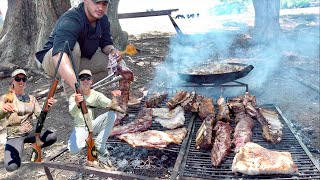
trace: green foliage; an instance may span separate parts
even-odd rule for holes
[[[252,0],[219,0],[220,2],[219,4],[210,9],[210,14],[213,15],[220,15],[235,14],[239,14],[245,12],[247,9],[247,5],[249,2],[250,4]]]
[[[302,8],[309,7],[310,5],[310,0],[280,0],[280,3],[281,9],[287,9],[298,8]]]

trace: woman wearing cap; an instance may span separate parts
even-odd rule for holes
[[[13,171],[17,169],[21,166],[21,154],[23,150],[24,143],[35,143],[34,129],[31,121],[40,115],[41,109],[38,102],[34,96],[30,95],[25,92],[27,77],[26,72],[22,69],[18,69],[12,72],[12,83],[9,88],[8,92],[0,97],[0,121],[2,125],[1,129],[5,128],[7,131],[7,141],[5,145],[4,160],[5,167],[7,171]],[[55,133],[48,130],[41,134],[41,139],[44,143],[42,147],[48,146],[54,143],[57,139]],[[49,106],[52,106],[54,100],[55,99],[51,98],[48,100]]]

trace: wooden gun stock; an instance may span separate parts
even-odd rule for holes
[[[40,134],[42,130],[44,122],[46,118],[49,108],[48,100],[54,96],[55,91],[58,84],[58,80],[56,79],[54,79],[52,83],[45,103],[43,107],[37,122],[35,133],[35,142],[33,145],[33,147],[31,157],[31,161],[34,162],[41,162],[41,147],[43,144],[43,143],[40,139]]]
[[[80,101],[80,106],[82,114],[83,114],[84,120],[89,132],[88,136],[85,141],[86,141],[87,145],[87,160],[89,161],[93,161],[97,159],[97,150],[92,136],[93,130],[92,121],[88,112],[87,106],[86,105],[85,100],[81,102]],[[81,94],[82,94],[80,90],[79,85],[77,82],[75,86],[76,88],[76,93]]]

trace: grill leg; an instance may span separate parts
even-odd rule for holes
[[[48,180],[53,180],[53,178],[51,173],[48,167],[44,167],[45,172],[47,176]]]

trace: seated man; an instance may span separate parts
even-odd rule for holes
[[[85,100],[88,110],[88,114],[91,116],[93,128],[93,135],[97,135],[95,142],[96,147],[99,154],[107,158],[108,158],[108,152],[106,149],[106,142],[116,119],[116,114],[112,111],[108,111],[102,114],[95,118],[94,108],[98,107],[111,109],[113,105],[119,107],[110,100],[110,99],[103,94],[90,88],[93,82],[91,70],[83,70],[79,73],[80,85],[81,91],[83,95],[74,93],[70,96],[69,101],[69,110],[70,114],[74,117],[74,128],[69,138],[68,143],[68,148],[71,154],[75,154],[80,152],[86,145],[85,139],[88,137],[88,131],[85,125],[84,119],[80,107],[79,103]]]

